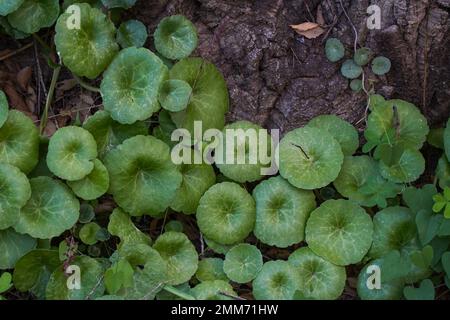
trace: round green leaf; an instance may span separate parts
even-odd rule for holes
[[[264,243],[270,245],[284,248],[294,244],[299,243],[304,240],[304,233],[307,220],[311,211],[315,209],[316,205],[314,193],[310,191],[301,190],[294,187],[281,177],[274,177],[262,182],[254,189],[253,193],[256,203],[256,221],[254,231],[255,236]]]
[[[84,200],[94,200],[105,194],[109,187],[109,175],[106,167],[102,164],[100,160],[96,159],[94,161],[94,168],[87,176],[80,180],[74,181],[68,181],[67,183],[76,195]]]
[[[192,89],[191,97],[187,108],[183,111],[172,114],[172,119],[178,128],[185,128],[192,133],[194,132],[194,121],[202,121],[202,127],[205,131],[211,128],[222,129],[225,122],[225,114],[228,110],[229,100],[227,85],[220,71],[211,63],[199,58],[188,58],[182,60],[173,66],[170,72],[170,78],[173,79],[183,80],[189,84]]]
[[[206,281],[202,282],[192,289],[191,292],[197,300],[233,300],[231,298],[219,293],[225,293],[234,296],[238,296],[234,291],[232,286],[228,282],[221,280],[214,280],[212,281]]]
[[[36,33],[42,28],[50,27],[54,24],[59,15],[60,9],[58,0],[24,0],[18,9],[8,15],[8,20],[13,27],[28,34]]]
[[[83,225],[79,232],[79,237],[81,241],[85,244],[89,245],[93,245],[97,243],[97,238],[96,236],[97,232],[102,228],[96,223],[93,222]]]
[[[183,16],[181,15],[172,15],[161,20],[154,34],[154,42],[156,50],[168,59],[177,60],[188,57],[195,49],[198,43],[198,38],[196,29],[192,22]]]
[[[367,156],[359,156],[355,157],[346,157],[340,173],[336,180],[333,183],[337,191],[343,196],[363,206],[372,207],[380,204],[386,201],[385,199],[395,197],[400,190],[398,186],[385,180],[381,175],[379,171],[377,162]]]
[[[408,147],[419,150],[423,145],[429,132],[426,118],[421,113],[419,109],[414,105],[408,102],[401,100],[390,100],[386,101],[382,100],[376,104],[368,118],[367,126],[364,134],[367,141],[375,145],[387,144],[392,146],[398,144],[406,148]]]
[[[303,128],[296,129],[286,134],[279,144],[279,168],[281,176],[288,180],[295,187],[309,190],[323,187],[334,181],[340,172],[344,157],[339,143],[325,130],[308,126]]]
[[[402,298],[404,285],[403,281],[399,280],[383,281],[383,271],[384,259],[377,259],[370,262],[363,268],[359,274],[358,279],[357,287],[358,297],[364,300],[398,300]],[[367,285],[368,278],[374,273],[372,272],[367,272],[369,267],[374,266],[380,268],[381,274],[381,285],[380,289],[370,289]]]
[[[101,85],[101,91],[105,110],[109,111],[113,119],[124,124],[132,124],[139,120],[145,120],[160,109],[158,101],[158,92],[163,82],[168,76],[168,69],[157,56],[147,49],[131,47],[124,49],[119,53],[105,72]]]
[[[0,162],[5,162],[15,166],[25,173],[29,173],[35,167],[38,162],[39,152],[39,133],[32,120],[21,112],[14,110],[10,110],[6,121],[0,129]]]
[[[348,156],[355,153],[359,146],[359,136],[357,131],[353,125],[335,115],[322,115],[312,119],[307,126],[310,126],[327,131],[330,134],[338,141],[342,149],[344,156]]]
[[[288,260],[294,267],[298,275],[299,280],[298,287],[304,297],[309,299],[326,300],[333,300],[339,298],[345,288],[346,278],[346,272],[344,267],[337,266],[318,256],[310,249],[306,246],[295,251],[290,255]]]
[[[248,244],[240,244],[235,246],[228,251],[225,257],[224,266],[223,264],[224,271],[230,280],[239,283],[246,283],[252,281],[257,275],[260,271],[263,265],[263,260],[262,255],[258,248],[252,245]]]
[[[183,179],[181,185],[177,191],[172,203],[170,207],[177,212],[182,212],[186,214],[193,214],[196,212],[200,199],[207,190],[215,183],[216,179],[214,170],[212,166],[207,164],[182,164],[180,167],[180,171]]]
[[[254,297],[258,300],[292,300],[296,291],[299,289],[298,286],[299,281],[297,272],[293,266],[286,261],[278,260],[266,262],[260,272],[252,284]]]
[[[197,212],[197,221],[200,231],[208,238],[221,244],[233,244],[244,240],[250,233],[253,229],[255,222],[255,202],[251,195],[244,189],[237,184],[229,182],[223,182],[213,186],[202,196]]]
[[[35,248],[37,243],[36,239],[34,239],[27,235],[17,233],[12,229],[8,229],[4,230],[0,230],[0,270],[9,269],[13,269],[17,261],[27,253]]]
[[[362,90],[363,88],[363,84],[362,80],[358,79],[352,79],[350,83],[350,87],[353,91],[358,92]]]
[[[368,48],[360,48],[355,52],[354,59],[357,65],[362,66],[363,66],[367,65],[370,61],[372,57],[372,51]]]
[[[228,279],[225,273],[223,268],[224,262],[221,258],[205,258],[200,260],[198,265],[198,269],[195,275],[198,280],[202,282],[207,281],[222,280],[227,281]]]
[[[223,132],[223,140],[219,150],[216,149],[215,161],[217,166],[222,174],[228,178],[237,182],[251,182],[259,180],[263,177],[261,170],[265,167],[271,166],[270,164],[264,163],[259,155],[260,150],[266,150],[265,154],[271,153],[271,136],[261,127],[248,121],[238,121],[224,127]],[[234,154],[233,163],[228,163],[227,159],[230,151]],[[231,145],[228,144],[228,135],[233,134]],[[218,156],[219,152],[223,156]]]
[[[389,72],[391,68],[391,62],[388,58],[384,57],[376,57],[372,62],[372,71],[377,75],[383,75]]]
[[[369,255],[374,258],[380,258],[393,250],[397,250],[401,251],[404,247],[414,240],[416,236],[416,227],[412,212],[408,208],[402,207],[390,207],[378,212],[374,217],[374,227],[373,244],[370,250]]]
[[[105,164],[110,176],[110,188],[109,192],[113,195],[116,202],[126,211],[133,215],[141,216],[145,214],[156,215],[166,210],[172,201],[182,181],[182,176],[170,159],[169,147],[161,141],[151,136],[136,136],[126,140],[122,144],[108,153],[105,158]]]
[[[50,276],[61,264],[59,257],[58,251],[54,250],[49,250],[37,249],[39,250],[34,250],[28,253],[17,262],[15,267],[13,277],[15,288],[22,292],[30,291],[40,299],[45,299],[45,290]]]
[[[359,77],[360,77],[363,72],[363,69],[352,60],[346,60],[343,64],[341,68],[341,72],[343,76],[349,79],[355,79]]]
[[[78,201],[67,187],[61,182],[48,177],[39,177],[30,179],[31,191],[31,197],[25,206],[21,209],[18,222],[14,227],[17,232],[29,234],[35,238],[44,239],[48,239],[58,236],[75,225],[79,217],[80,205]]]
[[[173,112],[178,112],[183,110],[187,108],[190,99],[192,94],[192,89],[188,83],[182,80],[166,80],[162,85],[161,89],[159,93],[159,101],[162,107],[167,110]]]
[[[115,41],[115,28],[112,22],[98,9],[89,7],[89,4],[81,3],[76,5],[80,10],[80,29],[72,27],[73,14],[70,10],[62,14],[57,21],[56,27],[55,44],[65,66],[78,76],[84,76],[93,79],[100,75],[111,62],[118,51],[118,46]]]
[[[165,224],[164,229],[166,231],[170,231],[183,232],[184,226],[183,228],[183,223],[177,220],[171,220]]]
[[[67,285],[67,277],[62,267],[57,268],[50,277],[46,290],[46,300],[84,300],[88,298],[93,299],[103,296],[105,289],[102,279],[104,270],[100,262],[87,256],[78,256],[71,262],[71,266],[77,266],[81,272],[80,276],[81,278],[80,289],[74,290],[69,289]]]
[[[137,135],[148,135],[148,128],[145,122],[136,122],[132,125],[122,124],[113,120],[108,111],[100,110],[93,115],[89,117],[83,125],[83,128],[90,132],[96,141],[99,157],[102,158],[106,155],[106,153],[113,149],[127,139]]]
[[[198,266],[198,255],[194,246],[190,241],[185,234],[176,232],[166,232],[159,237],[155,242],[153,248],[157,250],[163,259],[167,262],[168,268],[168,276],[169,278],[168,283],[172,285],[177,285],[189,281],[192,276],[196,273]]]
[[[24,1],[25,0],[2,0],[0,3],[0,16],[6,16],[11,13],[15,11],[21,6]]]
[[[8,35],[17,40],[24,39],[30,36],[29,34],[20,31],[12,27],[7,18],[8,17],[5,17],[0,15],[0,32],[1,32]]]
[[[146,26],[141,22],[137,20],[129,20],[122,23],[118,29],[116,37],[117,41],[122,48],[135,47],[140,48],[138,47],[143,47],[147,39],[148,35]]]
[[[0,90],[0,129],[6,121],[8,117],[8,102],[6,96],[2,90]]]
[[[17,168],[6,163],[0,163],[0,230],[6,229],[15,225],[18,219],[20,210],[27,202],[31,195],[31,188],[27,177]]]
[[[371,218],[360,206],[350,201],[341,199],[339,200],[329,200],[321,204],[320,207],[312,212],[306,227],[306,241],[313,252],[325,259],[337,265],[344,266],[360,262],[366,254],[372,245],[373,225]]]
[[[94,138],[87,130],[74,126],[68,126],[58,129],[51,138],[49,143],[47,157],[47,164],[50,171],[60,178],[70,181],[76,181],[84,178],[94,170],[94,160],[97,156],[97,146]]]
[[[339,39],[333,38],[329,38],[326,43],[325,48],[325,52],[327,57],[329,61],[334,62],[336,62],[340,60],[344,57],[345,53],[345,49],[342,43]]]
[[[415,181],[420,177],[425,170],[425,160],[421,152],[411,148],[403,149],[402,147],[396,146],[391,147],[386,145],[383,145],[387,148],[380,149],[380,153],[387,149],[387,157],[383,157],[380,163],[380,171],[383,177],[390,181],[397,183],[406,183]]]

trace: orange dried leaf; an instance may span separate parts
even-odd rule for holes
[[[296,25],[291,25],[290,27],[296,31],[299,34],[309,39],[314,39],[318,37],[324,33],[326,31],[319,24],[310,22],[307,22]]]

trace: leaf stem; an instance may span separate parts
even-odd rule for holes
[[[52,50],[45,42],[40,36],[35,33],[32,34],[32,35],[34,39],[36,39],[39,44],[44,48],[46,56],[47,55],[49,55],[52,51]]]
[[[290,144],[292,145],[299,148],[306,158],[309,160],[310,158],[303,148],[299,145],[292,143]]]
[[[195,297],[192,296],[181,291],[174,287],[169,285],[165,285],[162,289],[177,296],[185,300],[196,300]]]
[[[98,93],[101,93],[100,88],[95,87],[90,85],[83,80],[79,77],[74,74],[72,74],[75,80],[77,81],[79,85],[87,90]]]
[[[58,78],[61,70],[61,66],[59,66],[54,69],[50,86],[49,90],[47,95],[46,102],[43,113],[41,117],[40,126],[40,134],[42,135],[46,127],[48,118],[48,111],[52,103],[55,89]]]

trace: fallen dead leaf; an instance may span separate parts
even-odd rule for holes
[[[296,31],[299,34],[309,39],[314,39],[318,37],[324,33],[325,29],[321,27],[318,23],[307,22],[296,25],[290,25],[290,27]]]
[[[27,90],[30,80],[32,73],[32,68],[30,67],[25,67],[18,72],[16,78],[17,82],[22,90],[24,91],[28,91]]]

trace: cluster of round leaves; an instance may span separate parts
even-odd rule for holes
[[[371,63],[371,70],[375,75],[382,76],[388,73],[391,68],[391,62],[387,57],[380,56],[373,58],[374,55],[372,51],[368,48],[363,47],[356,50],[354,53],[353,59],[348,59],[344,61],[341,67],[341,72],[344,77],[350,80],[350,86],[352,90],[359,91],[363,89],[363,83],[360,78],[364,72],[364,67],[370,63]],[[325,50],[326,56],[330,62],[338,62],[345,57],[345,47],[339,39],[331,38],[326,41]]]
[[[274,151],[269,133],[257,136],[256,146],[279,154],[279,175],[262,181],[265,163],[233,164],[223,163],[215,165],[222,175],[217,177],[211,164],[174,164],[171,159],[171,132],[178,127],[193,134],[195,121],[201,121],[204,130],[262,130],[258,125],[243,120],[224,126],[229,101],[225,80],[214,65],[200,58],[188,58],[199,42],[193,23],[180,15],[161,20],[153,37],[158,55],[142,47],[147,39],[146,27],[137,21],[126,21],[117,28],[100,8],[128,8],[134,5],[134,0],[76,1],[66,1],[63,6],[65,12],[59,16],[59,2],[51,0],[11,0],[0,4],[0,14],[6,15],[11,29],[28,35],[56,23],[55,44],[65,66],[76,75],[94,79],[103,73],[101,87],[104,109],[89,117],[82,127],[70,126],[57,130],[40,156],[40,146],[45,145],[32,121],[20,112],[9,110],[4,94],[0,91],[0,269],[14,269],[13,282],[18,291],[31,291],[37,298],[58,299],[160,299],[179,297],[186,299],[229,299],[237,294],[234,289],[238,284],[252,284],[255,299],[336,299],[342,294],[346,280],[345,267],[369,259],[379,267],[402,266],[403,274],[384,278],[386,285],[381,292],[369,292],[363,285],[367,278],[366,267],[360,275],[358,291],[362,298],[395,298],[412,295],[410,287],[403,293],[403,285],[425,279],[429,274],[429,251],[423,239],[431,237],[423,224],[417,225],[409,208],[392,206],[378,212],[373,220],[363,207],[388,207],[388,199],[396,198],[404,183],[415,181],[424,170],[424,161],[419,151],[428,133],[426,121],[415,106],[399,99],[387,101],[378,96],[371,96],[371,112],[365,134],[364,153],[373,150],[373,155],[355,155],[359,147],[359,134],[352,125],[336,116],[324,115],[311,120],[306,126],[287,133]],[[201,259],[192,241],[183,232],[183,225],[172,221],[155,241],[135,226],[133,216],[163,217],[169,208],[176,212],[195,215],[205,244],[218,255]],[[293,252],[287,260],[265,261],[259,249],[245,242],[252,233],[262,244],[284,248],[304,242],[308,245]],[[355,80],[372,58],[370,50],[363,48],[341,66],[344,76]],[[107,229],[95,221],[94,203],[107,192],[119,206],[110,214]],[[87,255],[73,257],[76,245],[62,241],[57,249],[40,243],[59,236],[69,229],[75,229],[75,236],[88,248]],[[71,263],[86,271],[81,278],[81,290],[69,290],[66,285],[65,264],[70,256]],[[327,57],[335,63],[344,57],[345,49],[337,39],[329,39],[326,46]],[[115,252],[107,259],[98,258],[102,251],[95,244],[112,236],[120,239]],[[372,71],[379,76],[390,71],[390,61],[381,57],[372,60]],[[340,193],[341,199],[317,199],[313,189],[331,190],[330,183]],[[252,158],[251,148],[255,141],[238,140],[235,147],[243,149],[246,162]],[[146,121],[158,112],[159,125],[153,128],[151,136]],[[79,10],[81,19],[78,27],[71,26],[73,10]],[[48,168],[46,176],[33,170],[41,161]],[[443,139],[448,156],[450,147],[447,128]],[[251,194],[247,182],[256,184]],[[192,150],[190,143],[181,150]],[[416,220],[423,221],[423,211]]]

